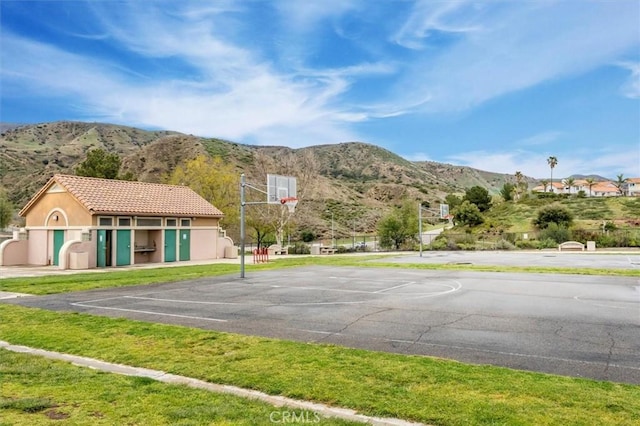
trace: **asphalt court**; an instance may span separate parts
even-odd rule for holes
[[[2,300],[6,302],[57,310],[74,311],[308,342],[330,343],[352,347],[406,354],[428,355],[481,364],[489,364],[573,376],[640,384],[640,281],[634,277],[615,277],[538,274],[490,273],[464,271],[425,271],[396,268],[311,267],[255,272],[250,270],[244,280],[235,276],[205,278],[191,281]]]

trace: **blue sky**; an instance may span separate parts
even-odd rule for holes
[[[640,0],[440,1],[379,0],[127,1],[0,1],[1,121],[25,123],[68,120],[108,122],[151,129],[165,129],[250,144],[297,147],[352,141],[373,143],[411,160],[429,160],[506,173],[521,171],[530,177],[549,177],[548,156],[558,157],[554,177],[594,173],[613,178],[621,172],[627,177],[640,177]]]

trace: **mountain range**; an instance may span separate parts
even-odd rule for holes
[[[0,183],[16,207],[21,208],[38,189],[55,173],[73,173],[75,167],[86,158],[86,154],[90,149],[99,148],[119,155],[122,160],[122,173],[131,172],[137,181],[162,182],[177,165],[198,155],[219,156],[253,181],[262,185],[265,173],[304,176],[304,203],[300,203],[296,214],[299,226],[317,228],[327,227],[327,211],[334,212],[336,231],[348,235],[349,229],[361,232],[372,231],[378,219],[392,208],[408,200],[425,202],[435,207],[450,193],[463,193],[468,188],[479,185],[496,195],[505,182],[516,182],[513,175],[488,172],[467,167],[427,161],[409,161],[381,147],[361,142],[350,142],[293,149],[283,146],[262,146],[246,145],[214,138],[207,138],[170,131],[156,131],[103,123],[71,122],[64,121],[28,125],[0,124]],[[527,177],[526,181],[532,186],[537,180]]]

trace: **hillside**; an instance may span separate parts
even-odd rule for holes
[[[119,154],[123,161],[123,171],[130,171],[140,181],[160,182],[181,162],[202,154],[222,157],[252,180],[267,173],[307,176],[305,202],[300,204],[299,225],[326,229],[328,207],[335,213],[336,231],[346,233],[355,228],[362,233],[375,227],[376,220],[393,206],[401,204],[405,200],[426,201],[435,205],[443,200],[447,193],[462,192],[470,186],[481,185],[496,194],[505,181],[513,181],[513,176],[477,170],[466,167],[429,162],[411,162],[389,151],[374,145],[358,142],[315,146],[298,149],[275,146],[251,146],[218,139],[205,138],[168,131],[148,131],[130,127],[99,123],[56,122],[14,127],[4,125],[0,140],[0,182],[14,204],[20,208],[53,173],[72,173],[75,166],[84,159],[88,150],[98,148]]]

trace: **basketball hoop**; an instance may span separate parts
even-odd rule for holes
[[[280,203],[288,208],[289,212],[290,213],[294,213],[296,207],[299,200],[295,197],[286,197],[281,199],[280,198]]]

